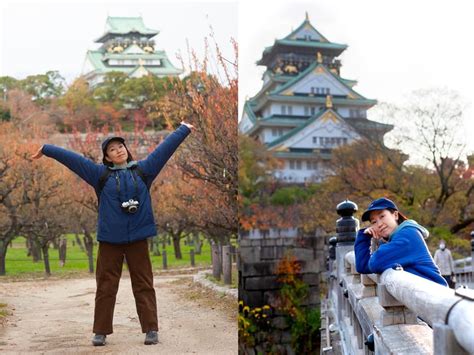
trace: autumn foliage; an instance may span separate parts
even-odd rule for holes
[[[124,136],[135,160],[145,158],[182,120],[192,124],[196,128],[170,161],[151,190],[159,232],[173,236],[176,251],[179,255],[179,239],[189,233],[201,233],[218,243],[227,243],[237,232],[237,47],[235,43],[235,59],[224,58],[214,42],[217,60],[213,62],[209,51],[202,60],[192,55],[187,77],[170,79],[147,76],[140,78],[128,78],[116,73],[110,73],[102,84],[92,89],[83,78],[78,78],[68,87],[63,86],[63,82],[56,72],[20,80],[7,77],[0,78],[0,87],[8,89],[1,103],[0,138],[2,142],[0,149],[0,275],[5,273],[5,257],[9,243],[19,235],[25,236],[34,255],[44,254],[45,272],[49,273],[47,252],[50,244],[66,233],[82,234],[86,245],[91,246],[97,218],[97,200],[93,189],[61,165],[47,157],[33,162],[30,157],[45,143],[53,143],[75,151],[98,163],[103,159],[100,144],[104,136],[111,134]]]

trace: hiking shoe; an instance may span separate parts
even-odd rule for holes
[[[147,345],[157,344],[158,342],[158,332],[156,331],[150,331],[146,333],[145,341],[144,344]]]
[[[95,346],[104,346],[106,343],[106,335],[96,334],[95,334],[92,340],[92,344]]]

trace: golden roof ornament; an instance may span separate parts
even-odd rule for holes
[[[298,68],[296,66],[289,64],[287,65],[283,68],[284,72],[285,72],[289,74],[294,74],[298,73]]]
[[[317,55],[317,62],[321,64],[323,61],[322,55],[318,50]]]
[[[309,21],[309,16],[307,10],[305,13],[305,17],[306,21]]]
[[[152,46],[147,45],[142,49],[146,52],[151,53],[155,50],[151,47]]]
[[[326,98],[326,108],[329,109],[333,108],[332,96],[331,95],[327,95]]]
[[[112,51],[115,53],[119,53],[123,52],[124,48],[120,45],[118,45],[114,47]]]

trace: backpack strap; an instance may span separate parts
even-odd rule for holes
[[[131,170],[136,172],[137,176],[139,176],[147,187],[148,190],[149,188],[149,187],[147,183],[147,179],[145,174],[141,168],[137,165],[130,167]]]
[[[98,201],[99,203],[100,199],[100,196],[103,189],[107,180],[112,173],[112,172],[114,172],[107,167],[106,168],[102,174],[99,179],[98,186],[97,190],[96,188],[96,193]]]
[[[102,174],[99,179],[98,188],[96,189],[96,193],[98,201],[99,203],[101,193],[109,177],[113,172],[113,170],[111,170],[107,166],[105,170]],[[139,176],[147,187],[149,190],[149,187],[147,183],[146,177],[142,169],[137,165],[136,165],[128,169],[136,172],[137,176]]]

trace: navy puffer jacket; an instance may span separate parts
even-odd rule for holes
[[[182,125],[171,134],[144,160],[129,163],[126,168],[114,170],[109,176],[100,194],[97,233],[97,241],[106,242],[116,244],[124,244],[145,239],[156,235],[157,231],[154,219],[149,188],[163,167],[191,131],[187,126]],[[53,145],[45,144],[42,149],[43,154],[60,162],[78,175],[96,190],[99,186],[99,180],[107,168],[105,165],[96,163],[78,154]],[[121,210],[121,203],[133,198],[138,200],[140,205],[137,212],[132,215]],[[145,176],[145,181],[139,177],[134,169],[128,169],[137,164]]]

